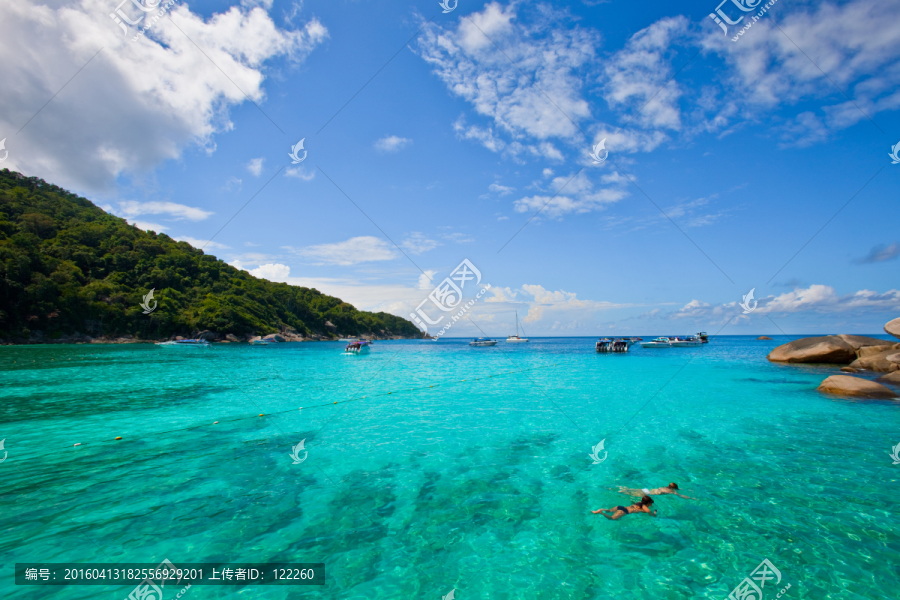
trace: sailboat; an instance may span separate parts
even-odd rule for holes
[[[516,335],[511,335],[507,337],[506,342],[527,342],[530,340],[526,338],[521,338],[518,334],[519,330],[519,326],[518,322],[517,311],[516,312]]]

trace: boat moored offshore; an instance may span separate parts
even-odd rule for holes
[[[519,326],[518,322],[517,311],[516,312],[516,335],[509,335],[506,340],[506,342],[529,342],[529,339],[520,337],[518,334],[519,332]]]
[[[645,342],[641,342],[641,346],[644,348],[668,348],[672,347],[671,340],[667,337],[658,337],[651,341]]]
[[[612,339],[608,338],[602,338],[596,342],[595,347],[596,351],[602,353],[625,353],[633,342],[627,339],[621,338]]]
[[[346,354],[350,354],[354,355],[367,354],[370,350],[370,346],[368,341],[364,340],[358,340],[348,344],[343,352]]]
[[[497,344],[497,341],[489,338],[485,338],[481,337],[483,338],[478,338],[469,343],[470,346],[482,347],[483,346],[493,346]]]

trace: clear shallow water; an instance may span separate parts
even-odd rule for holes
[[[536,339],[527,344],[471,349],[464,340],[377,342],[368,356],[341,356],[342,343],[309,343],[259,347],[218,345],[209,350],[165,349],[149,345],[0,347],[0,434],[10,455],[0,466],[0,589],[3,598],[125,598],[134,586],[25,588],[12,585],[14,562],[64,562],[324,562],[331,581],[324,587],[191,587],[184,598],[349,599],[439,598],[455,587],[458,598],[723,598],[766,557],[782,572],[785,598],[894,598],[900,585],[900,519],[896,512],[900,465],[891,465],[889,449],[900,441],[900,402],[855,402],[822,396],[814,388],[838,368],[773,365],[764,356],[779,342],[720,336],[704,347],[657,350],[634,348],[628,355],[597,355],[589,338]],[[658,518],[634,515],[612,523],[589,510],[629,503],[610,486],[659,487],[671,481],[699,501],[657,496]],[[608,459],[594,466],[587,454],[605,438]],[[292,465],[291,447],[306,438],[307,461]]]

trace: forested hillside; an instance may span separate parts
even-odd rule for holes
[[[347,303],[312,289],[260,280],[167,235],[143,231],[103,211],[88,200],[36,178],[26,178],[5,169],[0,172],[0,275],[4,284],[0,297],[0,339],[13,342],[50,341],[75,334],[112,337],[129,335],[141,339],[159,339],[206,330],[220,334],[259,335],[293,330],[304,335],[359,335],[419,337],[419,331],[410,321],[385,313],[362,312]],[[150,315],[143,315],[142,298],[153,288],[158,306]]]

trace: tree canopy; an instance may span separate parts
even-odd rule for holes
[[[160,339],[207,330],[223,335],[263,335],[291,329],[308,336],[314,334],[329,336],[335,333],[380,336],[420,336],[420,332],[411,322],[391,314],[359,311],[346,302],[313,289],[261,280],[166,234],[143,231],[106,212],[84,198],[35,177],[27,178],[6,169],[0,171],[0,274],[4,283],[0,299],[0,337],[12,341],[25,341],[39,336],[51,339],[79,333],[95,336],[132,336],[142,339]],[[150,315],[144,315],[140,303],[152,288],[158,305]]]

